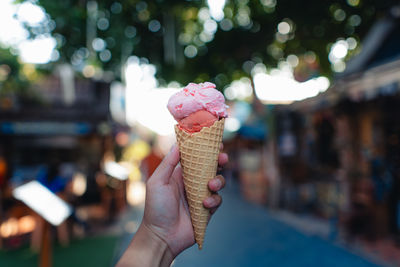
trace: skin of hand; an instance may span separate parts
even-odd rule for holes
[[[169,266],[174,258],[181,252],[195,243],[194,234],[187,202],[185,194],[181,167],[179,163],[180,157],[177,145],[174,145],[153,174],[147,181],[146,186],[146,195],[145,208],[143,220],[129,247],[125,252],[118,264],[117,267],[128,266]],[[203,201],[203,205],[213,214],[221,204],[222,198],[216,193],[223,188],[225,184],[225,179],[220,175],[209,181],[208,186],[210,191],[214,193]],[[228,162],[228,156],[224,153],[219,154],[218,162],[221,167]],[[140,251],[141,263],[137,262]]]

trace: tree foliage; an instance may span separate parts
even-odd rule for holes
[[[19,61],[17,56],[12,53],[9,49],[0,48],[0,95],[7,94],[11,92],[21,92],[26,90],[29,81],[23,71],[24,65],[21,65]]]
[[[88,65],[120,79],[122,65],[131,54],[147,59],[157,67],[157,74],[160,81],[168,82],[174,80],[184,84],[190,81],[211,80],[221,87],[241,76],[250,74],[251,67],[258,63],[262,63],[269,67],[274,67],[287,59],[288,55],[297,55],[299,76],[305,79],[317,73],[330,76],[332,72],[328,56],[330,46],[339,38],[353,37],[358,41],[364,37],[371,25],[389,9],[397,1],[387,0],[337,0],[333,1],[323,0],[296,1],[286,0],[227,0],[224,9],[224,19],[217,21],[210,17],[206,1],[196,0],[189,1],[153,0],[146,1],[136,0],[117,1],[113,0],[92,1],[76,0],[55,1],[51,0],[37,0],[36,3],[44,8],[48,15],[48,20],[34,27],[27,25],[32,38],[42,34],[50,33],[56,38],[59,61],[70,62],[76,70],[83,71]],[[277,25],[287,26],[279,31]]]

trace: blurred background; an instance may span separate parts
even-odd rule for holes
[[[230,162],[222,172],[228,183],[222,194],[225,202],[209,224],[203,250],[192,247],[176,258],[174,266],[400,266],[400,7],[397,1],[383,0],[290,1],[286,0],[134,0],[126,1],[104,0],[1,0],[0,9],[0,266],[114,266],[141,222],[146,181],[174,142],[173,119],[165,107],[169,97],[190,82],[214,82],[226,98],[229,109],[224,135],[224,151],[230,155]]]

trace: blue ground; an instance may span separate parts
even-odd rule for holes
[[[352,253],[347,250],[318,237],[305,235],[286,224],[274,219],[274,215],[268,213],[266,209],[246,202],[242,200],[236,190],[227,187],[222,194],[224,199],[223,204],[208,226],[203,250],[199,251],[196,245],[179,255],[175,261],[173,267],[229,266],[251,266],[308,267],[312,266],[327,267],[348,267],[380,266]]]

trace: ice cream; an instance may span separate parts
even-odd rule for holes
[[[218,120],[218,117],[209,112],[205,110],[199,110],[195,112],[184,118],[179,121],[178,122],[179,127],[184,130],[191,133],[198,132],[204,127],[208,127],[213,126],[214,122]]]
[[[208,219],[210,215],[209,211],[203,206],[203,202],[211,193],[208,188],[208,182],[216,176],[218,161],[224,126],[225,117],[227,117],[227,108],[224,97],[220,92],[215,89],[215,85],[208,82],[197,84],[191,83],[170,98],[167,107],[178,123],[175,127],[175,131],[180,151],[180,161],[183,173],[183,179],[195,238],[200,250],[203,245]]]
[[[210,127],[215,121],[225,117],[227,117],[227,108],[224,97],[221,92],[215,89],[217,87],[211,82],[199,83],[201,84],[190,83],[184,88],[170,98],[167,106],[169,111],[178,122],[181,128],[191,132],[195,132],[200,131],[202,127]]]

